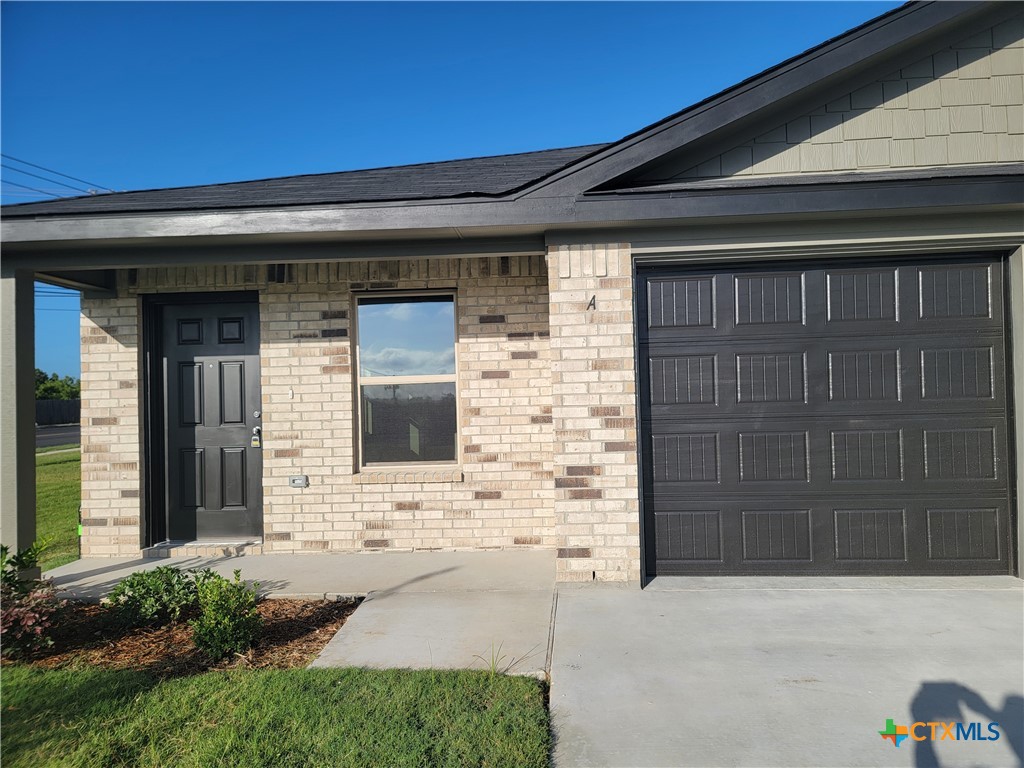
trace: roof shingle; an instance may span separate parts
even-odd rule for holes
[[[373,169],[283,177],[243,182],[113,193],[7,205],[1,209],[5,218],[57,215],[130,213],[153,211],[175,211],[440,199],[477,196],[492,197],[507,193],[531,183],[607,146],[598,144],[560,149]]]

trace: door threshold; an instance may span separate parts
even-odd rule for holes
[[[241,539],[195,540],[190,541],[180,540],[168,540],[142,550],[142,558],[165,558],[186,556],[203,557],[237,557],[262,554],[263,550],[263,543],[262,538],[239,538]]]

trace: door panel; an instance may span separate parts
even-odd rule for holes
[[[720,269],[653,268],[639,272],[638,300],[644,505],[647,573],[1008,573],[1009,566],[1010,476],[1002,262],[994,258],[964,257],[892,261],[837,267],[818,264]]]
[[[253,429],[261,426],[261,406],[259,374],[259,316],[255,301],[170,305],[161,309],[166,475],[167,537],[173,540],[232,538],[262,535],[261,446],[252,445]]]

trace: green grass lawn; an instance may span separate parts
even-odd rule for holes
[[[37,536],[38,540],[51,539],[50,544],[40,559],[40,566],[44,571],[75,560],[79,558],[78,516],[81,494],[80,451],[59,453],[36,453]]]
[[[1,672],[4,768],[51,766],[274,766],[477,766],[527,768],[548,766],[549,728],[543,685],[538,680],[472,671],[331,669],[297,670],[236,670],[161,681],[143,673],[94,669],[41,670],[9,665]]]

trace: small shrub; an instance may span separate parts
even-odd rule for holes
[[[32,590],[37,580],[25,580],[21,579],[21,573],[37,567],[39,559],[49,544],[49,540],[40,540],[12,555],[7,545],[0,545],[0,586],[17,593],[25,593]]]
[[[234,582],[215,574],[210,574],[199,581],[197,589],[201,613],[199,618],[190,623],[194,631],[194,642],[197,648],[216,660],[248,650],[255,642],[262,627],[262,620],[256,609],[258,583],[251,588],[241,579],[239,570],[234,570]]]
[[[131,626],[139,626],[177,622],[188,611],[196,605],[198,596],[197,584],[208,578],[213,573],[209,569],[184,571],[172,566],[160,566],[155,569],[133,573],[121,581],[104,600],[103,604],[117,611],[122,621]]]
[[[52,581],[48,579],[23,579],[19,576],[23,571],[36,567],[39,557],[47,546],[46,542],[38,542],[12,556],[6,546],[0,546],[0,605],[0,651],[5,656],[17,656],[53,643],[48,634],[57,614],[67,601],[58,598]]]

